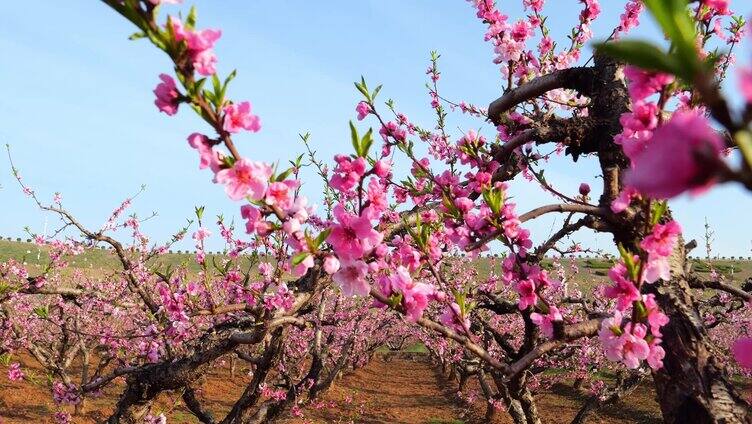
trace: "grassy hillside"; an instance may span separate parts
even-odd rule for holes
[[[32,243],[0,240],[0,262],[12,259],[25,263],[33,268],[39,268],[50,260],[46,250]],[[107,271],[119,269],[120,264],[118,258],[112,250],[104,249],[91,249],[81,255],[69,258],[72,268]],[[190,269],[198,272],[200,268],[193,259],[193,252],[173,252],[160,256],[154,260],[154,265],[158,264],[162,267],[172,266],[173,268],[186,263]],[[207,254],[207,263],[211,265],[213,258],[219,262],[223,255]]]
[[[709,276],[711,267],[728,279],[739,283],[752,276],[752,261],[746,259],[720,259],[708,261],[693,258],[693,269],[703,276]],[[46,249],[41,249],[33,243],[0,240],[0,261],[5,261],[10,258],[26,263],[34,268],[47,263],[48,257]],[[595,284],[606,280],[608,270],[613,264],[613,260],[605,258],[583,258],[577,260],[579,271],[574,280],[581,284],[584,289],[589,289]],[[114,270],[119,267],[118,259],[111,250],[103,249],[95,249],[69,260],[73,268],[107,271]],[[156,261],[161,267],[171,266],[175,267],[186,263],[191,270],[198,271],[200,267],[193,261],[193,252],[172,252],[159,257]],[[489,275],[492,266],[498,270],[501,260],[493,258],[483,257],[476,260],[479,275],[483,278]],[[223,255],[210,254],[206,256],[210,265],[213,258],[219,262]],[[543,260],[543,266],[550,269],[552,264],[551,260]],[[568,271],[569,260],[563,262]]]

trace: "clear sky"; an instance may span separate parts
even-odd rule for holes
[[[0,51],[3,57],[0,75],[5,90],[0,101],[0,143],[10,143],[15,161],[25,179],[43,199],[51,199],[55,191],[63,193],[64,205],[90,227],[98,227],[121,200],[146,184],[147,189],[131,210],[144,217],[157,210],[158,217],[144,224],[145,232],[162,242],[192,214],[194,205],[207,205],[207,216],[237,217],[238,205],[225,197],[222,188],[211,184],[209,173],[197,171],[197,154],[186,146],[185,137],[193,131],[210,131],[187,107],[171,119],[154,108],[152,91],[159,73],[172,71],[166,57],[145,41],[128,41],[132,26],[102,4],[93,1],[49,2],[5,2],[0,8]],[[431,127],[433,117],[424,85],[430,50],[442,53],[440,91],[446,98],[486,105],[498,96],[501,82],[497,66],[491,63],[491,47],[482,40],[484,29],[470,5],[462,0],[266,1],[228,0],[187,0],[185,7],[166,6],[165,11],[175,13],[193,3],[199,8],[199,27],[222,28],[223,35],[216,48],[221,75],[237,67],[238,75],[228,94],[235,100],[250,100],[262,120],[262,132],[237,136],[237,143],[243,155],[267,161],[287,160],[302,150],[297,134],[308,131],[322,159],[329,160],[334,153],[350,150],[348,119],[354,119],[354,107],[359,98],[351,83],[363,75],[371,85],[384,84],[381,97],[395,99],[399,109],[416,123]],[[683,224],[687,238],[701,238],[706,215],[716,231],[715,251],[722,255],[751,255],[752,235],[747,226],[752,197],[740,188],[727,186],[693,200],[683,198],[673,202],[675,213]],[[41,233],[46,220],[12,180],[7,158],[0,159],[0,236],[23,236],[24,225]],[[574,168],[569,160],[554,163],[545,175],[571,194],[583,180],[595,185],[593,160],[582,160]],[[581,7],[576,0],[549,0],[547,10],[555,37],[563,40]],[[515,184],[512,190],[521,212],[553,200],[528,183]],[[603,0],[604,15],[597,22],[594,33],[606,36],[615,25],[625,1]],[[458,132],[479,127],[492,134],[492,128],[481,121],[451,116],[448,127]],[[315,202],[320,197],[321,183],[306,173],[304,190]],[[500,9],[515,19],[521,16],[520,0],[501,0]],[[556,216],[532,226],[535,239],[546,237]],[[578,239],[593,247],[607,247],[608,239],[585,234]],[[738,0],[732,3],[749,17],[752,7]],[[741,52],[740,62],[752,60],[748,51]],[[211,249],[222,247],[215,236]],[[642,33],[656,35],[650,26]]]

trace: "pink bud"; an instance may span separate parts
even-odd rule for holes
[[[331,275],[337,272],[340,268],[340,263],[338,259],[336,257],[332,256],[327,256],[324,261],[324,269],[326,273]]]

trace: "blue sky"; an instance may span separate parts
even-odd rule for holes
[[[196,154],[184,142],[188,133],[209,130],[186,107],[172,119],[158,113],[152,102],[158,73],[171,71],[167,58],[147,42],[126,40],[134,30],[125,20],[98,2],[44,2],[31,9],[23,2],[7,2],[1,7],[0,48],[5,59],[0,71],[5,90],[0,103],[0,143],[9,143],[26,182],[44,199],[51,199],[55,191],[63,193],[64,205],[89,226],[98,227],[121,200],[146,184],[148,190],[138,198],[132,210],[143,217],[157,210],[158,217],[143,224],[152,239],[163,241],[191,215],[194,205],[207,205],[207,215],[237,216],[238,205],[225,197],[221,188],[212,184],[208,173],[198,171]],[[351,83],[363,74],[371,86],[383,83],[382,100],[391,98],[412,121],[430,127],[433,117],[424,85],[429,52],[436,49],[442,54],[440,90],[444,97],[485,105],[498,96],[501,82],[489,45],[482,41],[484,30],[469,4],[461,0],[284,1],[198,0],[179,8],[168,5],[166,12],[186,11],[191,3],[199,9],[199,27],[222,28],[223,35],[216,48],[221,75],[237,67],[238,75],[229,91],[233,100],[250,100],[262,120],[262,132],[237,136],[237,144],[245,156],[272,162],[286,159],[303,150],[297,134],[308,131],[321,158],[329,160],[335,152],[350,151],[347,121],[353,118],[358,95]],[[751,255],[752,238],[744,223],[752,204],[752,195],[730,185],[693,200],[682,198],[672,203],[676,214],[683,224],[687,238],[701,238],[706,215],[716,231],[715,251],[722,255]],[[20,191],[11,177],[8,160],[0,158],[0,236],[23,236],[24,225],[41,233],[46,219]],[[582,180],[595,184],[593,161],[582,161],[574,168],[568,160],[554,163],[545,175],[565,191],[574,192]],[[580,9],[576,0],[550,0],[547,8],[554,37],[562,40]],[[521,212],[553,200],[528,183],[518,183],[512,189]],[[624,1],[606,0],[594,33],[608,34],[617,21]],[[457,133],[473,128],[493,129],[484,122],[451,115],[448,127]],[[552,217],[531,226],[536,240],[545,237],[560,217]],[[314,201],[320,197],[321,185],[312,174],[305,175],[304,190]],[[521,16],[521,1],[502,0],[499,8],[514,19]],[[608,238],[584,234],[577,239],[592,247],[608,247]],[[749,52],[742,52],[739,61],[750,61]],[[642,34],[657,34],[649,25]],[[211,249],[222,247],[215,236]],[[742,6],[747,17],[752,6]]]

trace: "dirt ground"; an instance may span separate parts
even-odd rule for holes
[[[457,424],[476,424],[485,423],[485,402],[480,398],[469,404],[456,395],[457,386],[456,381],[448,381],[437,368],[426,362],[418,360],[393,359],[390,363],[377,358],[366,367],[344,377],[324,395],[321,402],[303,408],[303,417],[286,419],[285,424],[324,423],[344,423]],[[602,423],[661,423],[659,410],[651,387],[647,386],[634,392],[627,402],[592,414],[587,422],[591,424]],[[557,385],[550,391],[545,391],[535,397],[544,423],[570,423],[586,398],[583,394],[566,385]],[[493,424],[513,423],[504,411],[498,411]],[[478,385],[474,381],[467,385],[470,392],[481,393]]]
[[[467,424],[484,422],[485,403],[479,398],[468,404],[456,395],[457,381],[449,381],[430,363],[421,359],[395,358],[389,361],[377,357],[366,367],[352,372],[337,380],[331,389],[317,400],[301,409],[302,416],[289,416],[281,421],[286,424],[323,423],[336,423]],[[53,423],[52,415],[58,410],[51,399],[45,379],[29,358],[21,358],[27,374],[36,374],[37,383],[7,381],[6,375],[0,375],[0,424],[28,423]],[[200,396],[211,411],[220,418],[228,411],[250,379],[244,370],[239,368],[235,377],[231,377],[228,366],[216,370],[201,382]],[[605,409],[592,415],[587,423],[660,423],[660,416],[652,389],[647,386],[633,394],[625,403]],[[544,423],[569,423],[587,396],[563,384],[535,396]],[[82,415],[74,417],[73,422],[77,424],[101,423],[110,413],[122,386],[116,385],[103,393],[100,398],[89,400]],[[155,410],[166,413],[169,423],[197,423],[182,405],[179,394],[162,395]],[[494,423],[511,423],[504,411],[499,411]],[[477,383],[471,380],[468,393],[479,393]]]
[[[285,423],[393,423],[405,424],[412,423],[459,423],[464,412],[462,407],[453,399],[453,388],[437,375],[433,367],[427,362],[402,359],[394,359],[388,363],[378,357],[365,367],[342,378],[318,401],[303,409],[303,417],[296,419],[287,419]]]

